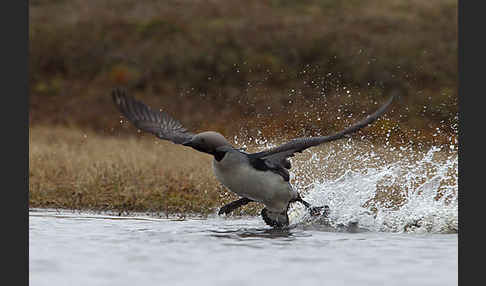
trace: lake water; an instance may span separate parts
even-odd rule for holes
[[[418,233],[366,231],[359,228],[334,228],[317,223],[296,223],[288,230],[272,230],[258,217],[223,218],[215,215],[204,219],[191,218],[182,220],[159,218],[146,215],[122,216],[113,216],[106,214],[38,209],[30,209],[29,214],[29,286],[48,285],[280,285],[458,285],[458,234],[422,232]]]

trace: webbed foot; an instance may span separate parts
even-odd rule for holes
[[[289,224],[289,219],[286,211],[280,213],[276,212],[269,211],[266,207],[261,211],[261,215],[266,224],[275,228],[283,228],[288,226]]]
[[[309,211],[311,216],[321,216],[328,217],[329,213],[330,215],[330,210],[329,206],[325,205],[326,206],[319,206],[309,207]]]

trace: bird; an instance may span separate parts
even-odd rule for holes
[[[397,95],[392,95],[380,108],[366,118],[335,134],[324,136],[316,136],[296,138],[278,146],[254,153],[248,153],[243,149],[233,147],[223,135],[215,131],[205,131],[198,133],[194,133],[186,129],[183,124],[162,110],[156,110],[127,94],[127,89],[116,86],[111,93],[113,102],[123,116],[137,128],[142,131],[150,133],[163,140],[167,140],[213,156],[212,165],[215,177],[224,187],[237,194],[240,198],[221,207],[218,213],[220,215],[228,215],[233,211],[251,202],[257,202],[265,205],[260,214],[264,222],[273,228],[284,228],[289,227],[289,220],[288,211],[291,203],[298,202],[302,203],[312,216],[329,215],[329,206],[313,206],[302,198],[300,194],[291,184],[289,171],[291,167],[290,157],[307,149],[324,143],[344,138],[370,124],[383,115]]]

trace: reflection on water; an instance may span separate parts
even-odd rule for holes
[[[354,231],[346,227],[337,229],[311,224],[299,225],[283,230],[269,229],[259,217],[235,218],[221,218],[174,220],[143,216],[127,217],[44,210],[31,210],[29,218],[29,259],[30,285],[244,285],[325,285],[452,285],[457,285],[457,234],[432,234],[385,233],[366,231]]]
[[[227,230],[220,231],[218,230],[210,230],[213,237],[228,238],[235,239],[256,238],[267,238],[271,239],[276,238],[283,238],[292,239],[293,234],[290,229],[279,229],[259,228],[254,229],[249,229]]]

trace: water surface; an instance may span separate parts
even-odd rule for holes
[[[289,230],[272,230],[258,217],[223,218],[215,216],[204,219],[165,219],[142,215],[122,217],[82,212],[30,209],[29,214],[29,271],[30,285],[254,285],[458,285],[458,239],[457,234],[435,233],[405,233],[334,229],[315,224],[297,224]]]

